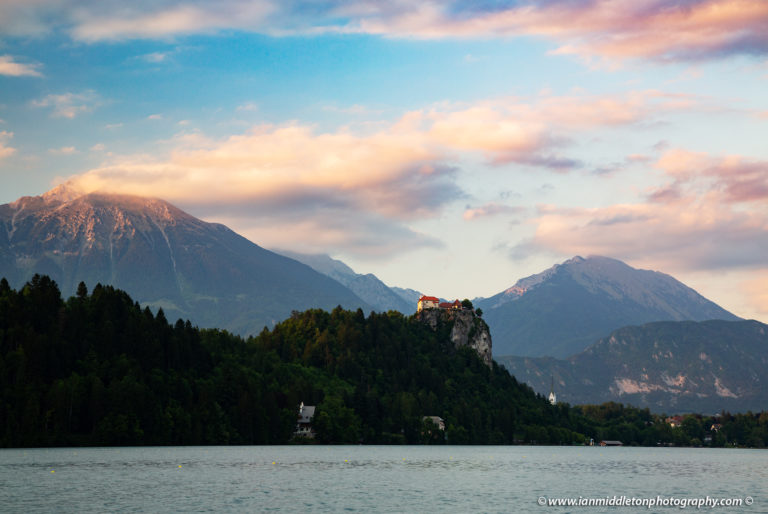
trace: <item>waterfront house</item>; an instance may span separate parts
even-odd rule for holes
[[[296,429],[294,433],[294,437],[302,437],[312,439],[316,436],[312,426],[312,418],[314,417],[316,406],[305,406],[302,401],[299,407]]]

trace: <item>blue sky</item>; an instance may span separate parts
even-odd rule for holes
[[[395,2],[141,1],[40,0],[0,3],[0,203],[42,193],[65,180],[82,189],[159,196],[206,220],[222,222],[264,247],[330,254],[361,272],[372,272],[389,283],[449,298],[493,295],[523,277],[578,254],[610,255],[635,266],[668,272],[740,316],[768,320],[768,53],[768,2],[749,0],[567,0],[478,3],[468,10],[459,1]]]

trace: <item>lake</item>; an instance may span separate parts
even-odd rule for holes
[[[668,506],[621,508],[621,512],[681,511],[683,501],[687,510],[699,510],[690,501],[739,500],[742,506],[703,509],[720,512],[768,512],[768,451],[740,449],[508,446],[248,446],[244,447],[171,447],[26,449],[0,450],[0,511],[7,512],[181,512],[197,511],[364,512],[566,512],[613,511],[617,507],[547,507],[548,502],[570,499],[586,503],[591,499],[619,502],[668,502]]]

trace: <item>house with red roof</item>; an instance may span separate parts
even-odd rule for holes
[[[438,298],[431,296],[421,296],[418,301],[417,308],[417,313],[424,309],[434,308],[438,308],[440,302]]]
[[[458,299],[453,302],[441,302],[437,297],[429,296],[421,296],[418,301],[417,308],[417,313],[424,309],[437,308],[451,310],[462,310],[462,303]]]

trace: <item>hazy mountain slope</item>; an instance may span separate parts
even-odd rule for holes
[[[372,274],[358,274],[343,262],[324,254],[304,254],[283,250],[274,250],[279,253],[303,263],[339,282],[348,288],[378,311],[385,312],[391,310],[396,310],[404,314],[410,314],[415,312],[418,298],[412,302],[406,301],[403,297]]]
[[[98,282],[122,288],[143,303],[163,307],[169,318],[187,317],[200,326],[216,326],[243,334],[254,333],[289,316],[292,310],[301,310],[313,307],[332,308],[338,305],[369,310],[370,306],[337,282],[296,261],[263,249],[222,225],[203,222],[161,200],[119,195],[93,194],[79,196],[63,187],[39,197],[24,197],[10,204],[0,206],[0,274],[17,287],[36,273],[47,274],[57,281],[65,294],[72,294],[80,280],[92,287]]]
[[[616,401],[649,408],[656,412],[697,412],[714,413],[724,409],[733,411],[762,410],[768,403],[768,326],[756,321],[714,321],[699,322],[659,322],[619,329],[582,352],[565,360],[549,358],[502,357],[496,359],[521,381],[525,381],[540,393],[549,393],[550,381],[553,376],[558,400],[576,404]]]
[[[474,305],[481,308],[494,336],[495,355],[550,356],[563,358],[581,351],[599,338],[620,327],[658,321],[670,321],[719,319],[732,320],[739,319],[670,276],[659,272],[635,269],[618,260],[594,256],[587,259],[576,257],[541,273],[518,281],[514,286],[490,298],[479,300]]]
[[[402,298],[410,305],[415,305],[418,303],[418,299],[424,294],[420,292],[409,288],[393,287],[389,288],[397,294]]]

